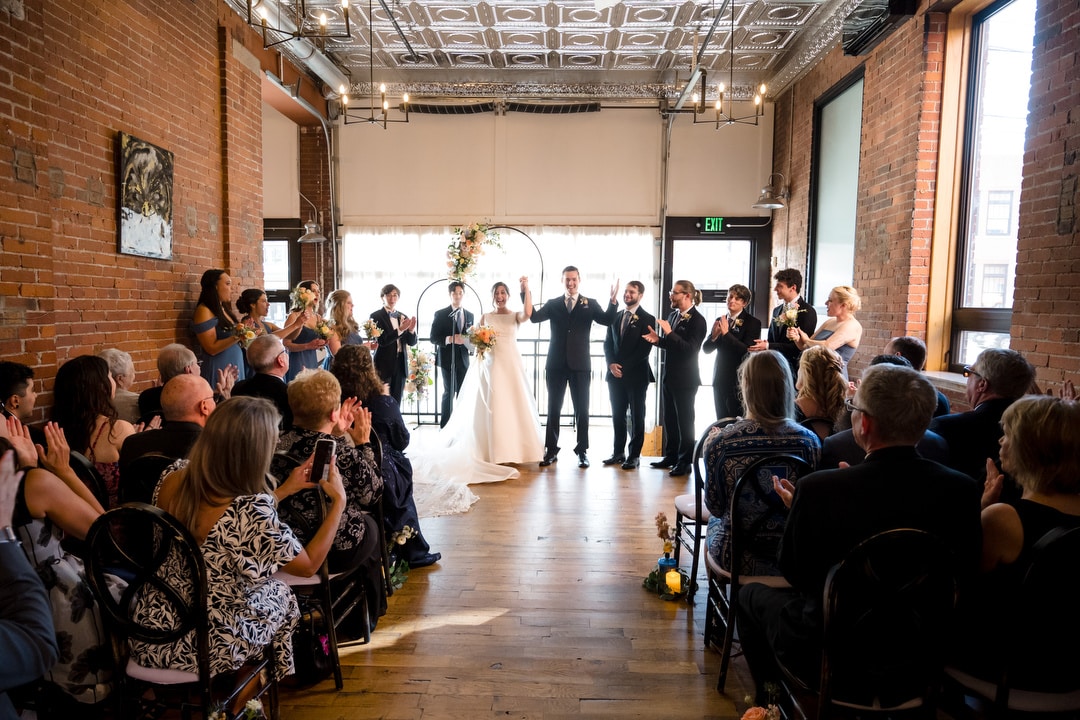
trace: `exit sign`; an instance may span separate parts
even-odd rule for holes
[[[724,217],[705,217],[703,220],[703,233],[723,233],[723,227]]]

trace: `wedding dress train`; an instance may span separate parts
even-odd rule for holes
[[[517,327],[524,318],[522,313],[490,313],[482,316],[480,322],[492,326],[497,334],[496,344],[481,357],[474,358],[462,383],[450,420],[437,434],[416,433],[420,447],[410,449],[409,455],[414,469],[414,496],[420,516],[427,517],[466,512],[478,498],[467,486],[471,484],[497,482],[518,477],[518,470],[499,463],[536,463],[543,457],[543,438],[538,414],[517,345]]]

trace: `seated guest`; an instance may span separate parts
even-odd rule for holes
[[[34,369],[22,364],[3,360],[0,364],[0,415],[7,417],[15,417],[25,426],[29,426],[36,404],[37,394],[35,390]],[[38,427],[29,427],[35,443],[45,444],[44,434]]]
[[[28,561],[19,544],[6,535],[0,535],[0,655],[6,659],[0,671],[0,718],[14,718],[18,716],[6,690],[25,685],[43,676],[57,661],[59,652],[48,595],[42,581]],[[20,483],[20,476],[14,469],[13,452],[9,451],[0,460],[0,528],[12,528],[16,492]]]
[[[841,359],[842,365],[841,370],[846,384],[847,380],[847,366],[858,347],[864,330],[854,314],[861,308],[861,300],[856,290],[849,286],[837,286],[832,289],[826,301],[826,305],[828,317],[811,337],[798,327],[790,327],[787,332],[787,337],[795,343],[800,351],[816,346],[822,346],[836,351]]]
[[[54,711],[73,717],[79,714],[78,703],[95,704],[104,700],[111,690],[112,676],[111,648],[99,612],[88,600],[91,596],[82,560],[60,544],[65,538],[84,539],[91,525],[103,512],[103,507],[68,465],[70,451],[62,430],[54,423],[47,423],[44,429],[49,451],[35,449],[25,429],[14,419],[5,424],[0,442],[0,452],[13,446],[20,465],[25,471],[14,498],[15,508],[11,524],[22,543],[22,549],[45,584],[58,644],[62,650],[59,660],[50,667],[34,694],[40,699],[47,698]]]
[[[288,385],[288,394],[294,420],[292,428],[280,437],[270,471],[279,482],[284,480],[291,468],[313,453],[319,439],[336,441],[335,464],[340,472],[347,503],[327,561],[330,572],[337,573],[359,569],[370,606],[382,614],[385,610],[385,587],[382,581],[382,553],[376,521],[363,509],[373,506],[383,494],[384,486],[371,445],[371,414],[351,398],[342,403],[340,385],[334,376],[325,370],[304,370]],[[297,493],[282,501],[278,507],[282,517],[302,540],[318,521],[317,495],[313,493]],[[345,634],[361,636],[363,628],[351,627]],[[346,433],[353,444],[348,444],[343,438]]]
[[[706,461],[705,502],[712,516],[708,525],[707,540],[709,551],[726,569],[732,567],[730,527],[731,523],[730,510],[731,495],[739,478],[751,464],[770,455],[789,454],[801,457],[814,467],[818,458],[820,442],[816,434],[794,423],[794,396],[788,361],[776,351],[767,350],[750,355],[738,369],[740,396],[745,399],[746,416],[731,425],[711,431],[703,450]],[[743,575],[777,575],[776,553],[783,530],[782,521],[768,524],[757,532],[755,545],[740,560]],[[766,493],[772,492],[771,481],[767,481]]]
[[[287,480],[273,494],[268,484],[270,462],[277,442],[278,416],[272,404],[262,398],[231,398],[213,412],[187,460],[179,461],[177,470],[164,477],[157,489],[155,503],[186,527],[200,545],[205,560],[211,675],[234,671],[259,654],[264,645],[273,642],[278,677],[293,672],[292,633],[299,615],[295,597],[286,584],[272,577],[278,569],[308,578],[317,572],[330,549],[347,503],[340,474],[334,470],[317,486],[309,482],[311,463],[310,458],[294,469]],[[276,495],[282,499],[292,492],[319,486],[329,499],[325,519],[315,530],[305,546],[278,516]],[[132,640],[131,654],[141,666],[198,672],[196,641],[194,631],[172,645],[151,645]],[[168,628],[175,627],[175,619],[161,613],[166,604],[156,598],[158,591],[148,584],[140,595],[133,613],[142,620]],[[167,573],[175,560],[167,559],[160,572]]]
[[[110,373],[116,385],[116,390],[112,400],[113,405],[117,412],[119,418],[134,424],[139,423],[140,413],[138,407],[139,394],[130,390],[135,380],[135,372],[133,362],[130,354],[115,348],[108,348],[99,352],[98,356],[106,360],[109,366]]]
[[[183,374],[175,377],[168,381],[162,389],[161,400],[164,423],[161,428],[148,430],[134,434],[125,439],[120,452],[119,467],[121,483],[125,483],[125,473],[133,461],[148,454],[158,454],[175,459],[186,457],[205,425],[207,419],[216,406],[212,390],[200,375]]]
[[[893,337],[885,347],[883,353],[905,358],[915,370],[924,371],[927,352],[925,344],[921,339],[909,336]],[[948,398],[938,389],[937,394],[937,406],[934,413],[936,417],[950,413],[950,404]]]
[[[842,461],[851,466],[861,464],[866,454],[855,441],[853,430],[849,428],[835,433],[823,440],[819,469],[837,468]],[[948,459],[948,446],[939,434],[927,430],[915,446],[922,457],[945,464]],[[901,355],[881,354],[872,359],[869,365],[890,364],[906,367],[912,367],[909,361]],[[851,426],[849,417],[846,425]]]
[[[981,576],[962,613],[963,640],[957,646],[961,655],[958,665],[975,676],[995,681],[1011,648],[1002,643],[1000,635],[987,629],[1001,627],[1001,622],[1024,621],[1015,614],[1017,590],[1031,563],[1033,546],[1044,534],[1057,528],[1080,528],[1080,406],[1074,401],[1044,396],[1027,396],[1015,401],[1004,412],[1001,419],[1000,461],[1003,471],[1016,479],[1023,490],[1022,497],[1014,504],[995,502],[1005,478],[988,463],[986,486],[983,495],[982,529],[983,533]],[[1060,691],[1075,688],[1075,663],[1060,663],[1062,648],[1053,638],[1028,638],[1035,649],[1042,645],[1044,651],[1024,656],[1009,678],[1014,687]],[[1061,573],[1075,573],[1075,568],[1062,568]]]
[[[282,417],[282,431],[292,428],[292,412],[289,405],[287,387],[285,378],[289,371],[290,355],[279,336],[271,334],[261,336],[255,339],[248,348],[247,357],[254,374],[236,384],[232,389],[232,396],[252,396],[266,398],[274,403]]]
[[[989,348],[982,351],[971,366],[964,371],[967,378],[966,397],[973,410],[936,417],[928,428],[940,435],[947,441],[950,454],[948,465],[966,474],[982,484],[985,478],[987,458],[998,461],[999,440],[1002,436],[1000,421],[1005,409],[1030,389],[1035,377],[1035,370],[1019,352],[1009,349]],[[1010,481],[1005,484],[1003,499],[1010,501],[1019,498],[1019,489]]]
[[[843,362],[837,353],[827,347],[815,346],[803,352],[800,358],[798,375],[796,379],[795,421],[810,428],[823,440],[835,431],[843,411],[847,388],[847,384],[842,372]]]
[[[85,455],[103,477],[108,495],[108,509],[118,505],[119,472],[118,465],[121,447],[125,439],[135,431],[131,423],[118,418],[111,401],[115,385],[110,375],[108,364],[100,357],[85,355],[70,359],[60,367],[55,378],[51,419],[63,429],[71,448]]]
[[[335,358],[331,370],[341,383],[343,397],[356,397],[372,414],[372,426],[382,445],[382,475],[386,483],[383,505],[386,536],[390,537],[409,526],[414,532],[405,544],[396,546],[393,552],[413,568],[425,567],[441,560],[441,553],[433,553],[419,528],[419,520],[413,496],[413,480],[412,465],[403,452],[410,442],[410,436],[398,406],[375,369],[371,354],[365,346],[348,345],[343,347]]]
[[[157,359],[157,367],[159,374],[159,385],[145,390],[139,395],[139,404],[140,420],[145,423],[149,423],[154,415],[161,415],[161,404],[160,399],[163,386],[172,378],[182,374],[200,374],[199,363],[193,351],[181,344],[174,343],[165,346],[159,353]]]
[[[897,528],[916,528],[932,533],[950,549],[962,580],[974,575],[980,550],[979,490],[969,477],[919,456],[914,447],[930,421],[937,400],[931,382],[912,369],[887,365],[868,367],[852,401],[854,438],[867,453],[865,461],[857,467],[818,471],[800,479],[796,485],[774,478],[774,488],[791,507],[778,556],[781,570],[791,588],[772,588],[755,582],[742,587],[738,596],[737,629],[760,703],[767,700],[766,683],[776,682],[781,676],[776,660],[813,688],[820,677],[823,590],[829,570],[862,541],[878,533]]]

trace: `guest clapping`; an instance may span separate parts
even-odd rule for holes
[[[811,337],[798,327],[788,328],[787,337],[794,342],[801,351],[813,346],[824,346],[836,351],[843,361],[843,374],[846,383],[847,377],[847,364],[857,349],[861,340],[863,328],[854,315],[861,308],[861,300],[856,290],[849,286],[837,286],[832,289],[826,301],[827,318]]]
[[[742,416],[744,404],[739,395],[737,371],[741,363],[749,353],[749,347],[759,340],[762,325],[760,321],[746,310],[752,298],[751,291],[745,285],[737,284],[728,288],[727,303],[728,312],[718,317],[714,322],[709,336],[701,347],[705,353],[717,352],[712,383],[716,418]]]
[[[108,496],[108,509],[117,505],[119,481],[118,462],[123,441],[136,430],[129,422],[119,419],[111,401],[115,387],[106,361],[99,357],[86,355],[71,359],[59,368],[54,385],[54,404],[51,410],[51,419],[63,429],[71,448],[83,454],[92,462],[104,479]]]

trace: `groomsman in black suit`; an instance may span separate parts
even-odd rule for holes
[[[640,281],[629,281],[625,289],[623,299],[625,308],[606,332],[604,350],[608,368],[606,376],[612,406],[614,439],[614,451],[611,457],[603,461],[604,465],[620,464],[623,469],[634,469],[638,467],[640,454],[644,439],[644,426],[645,400],[648,387],[655,379],[649,360],[652,347],[644,338],[648,328],[655,325],[656,319],[638,306],[645,289]],[[629,408],[631,422],[630,445],[626,453],[627,426],[626,415]]]
[[[435,346],[437,363],[441,369],[444,388],[441,408],[440,427],[444,427],[449,419],[452,412],[454,399],[460,388],[469,365],[469,350],[468,339],[464,332],[475,323],[473,314],[461,307],[464,291],[463,283],[454,281],[449,284],[450,305],[434,313],[431,329],[430,342]]]
[[[394,309],[400,296],[400,291],[394,284],[387,284],[379,292],[385,306],[370,314],[370,318],[381,328],[382,332],[378,339],[378,346],[373,359],[374,365],[382,380],[389,384],[390,394],[400,405],[402,398],[405,380],[408,374],[407,347],[417,345],[416,318],[410,318]]]
[[[669,294],[673,311],[668,321],[658,319],[657,323],[665,335],[661,336],[651,326],[643,337],[665,351],[662,378],[664,455],[662,460],[650,463],[653,468],[670,468],[670,476],[684,476],[690,473],[695,443],[695,404],[697,389],[701,385],[698,357],[707,332],[707,323],[695,307],[701,296],[690,281],[682,280],[675,283]]]
[[[817,314],[813,306],[800,296],[803,280],[801,272],[795,269],[788,268],[780,271],[774,276],[776,283],[774,290],[781,303],[773,310],[767,341],[758,340],[748,348],[752,352],[770,349],[778,351],[788,360],[791,367],[793,380],[797,379],[799,360],[801,353],[795,343],[787,338],[787,329],[791,326],[780,321],[781,314],[795,313],[795,325],[811,337],[817,328]]]
[[[744,411],[742,400],[739,396],[737,373],[738,368],[747,355],[749,345],[760,339],[761,321],[746,310],[752,298],[752,293],[745,285],[735,284],[728,289],[727,300],[728,312],[716,318],[709,336],[705,341],[702,349],[706,354],[717,351],[712,380],[716,418],[742,416]]]
[[[577,426],[577,442],[574,449],[581,468],[588,468],[589,391],[591,382],[591,364],[589,349],[591,327],[594,321],[601,325],[610,326],[616,316],[618,283],[612,287],[610,302],[605,310],[596,300],[578,295],[580,276],[577,267],[569,266],[563,270],[562,279],[566,294],[550,300],[532,312],[531,321],[537,323],[549,320],[552,326],[546,365],[546,382],[548,393],[547,421],[544,459],[538,464],[544,468],[557,460],[560,416],[566,389],[569,384]]]

